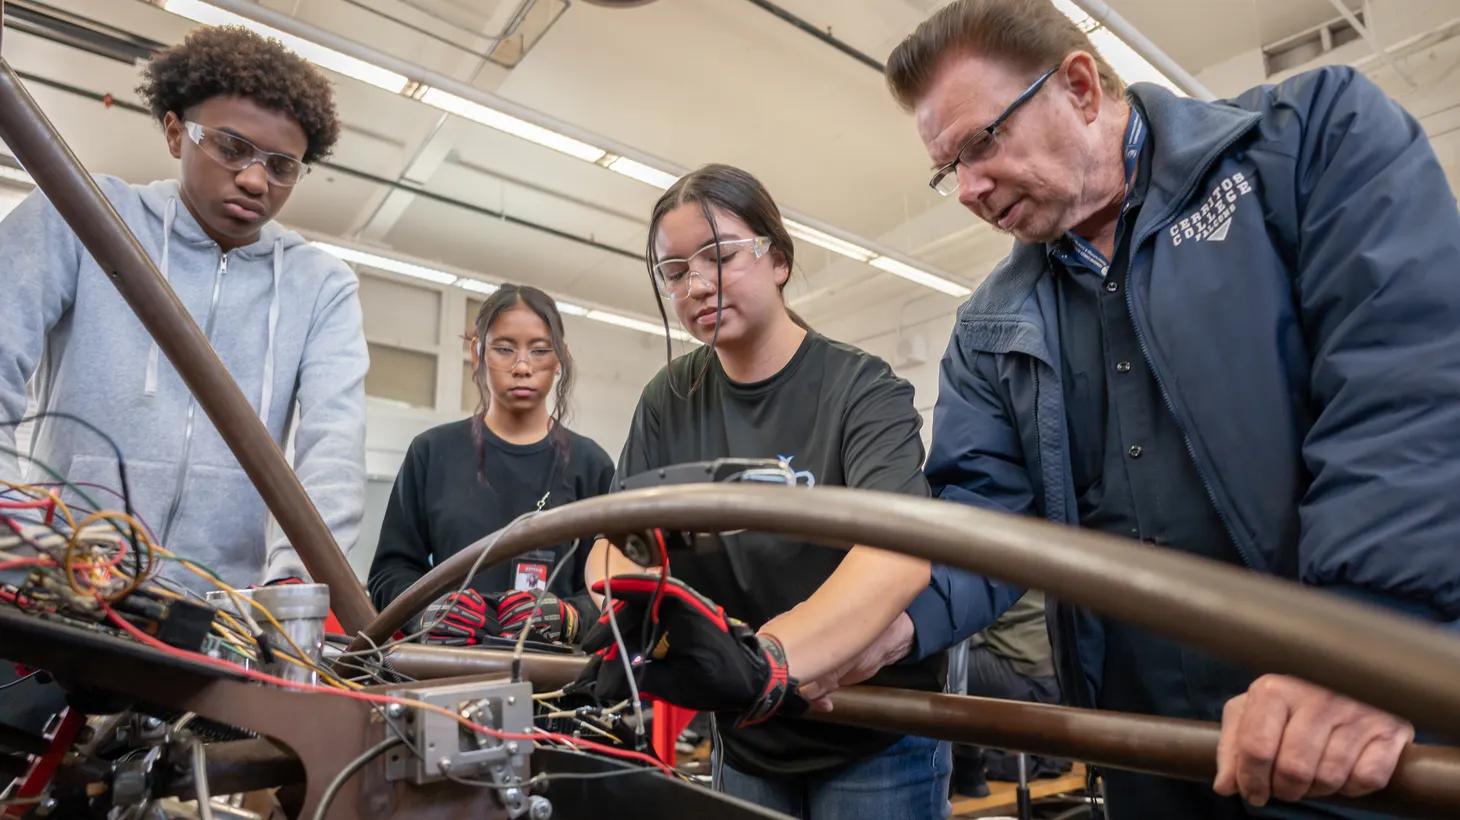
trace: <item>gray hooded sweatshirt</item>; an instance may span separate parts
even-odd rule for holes
[[[10,271],[0,309],[0,415],[14,420],[27,411],[27,383],[33,378],[38,410],[70,412],[99,426],[118,442],[123,452],[134,506],[160,542],[172,552],[210,566],[228,583],[240,587],[291,576],[308,577],[294,549],[285,541],[267,545],[268,515],[262,500],[196,400],[119,293],[39,189],[0,223],[0,256]],[[344,263],[271,220],[253,244],[222,254],[183,204],[175,180],[136,186],[100,175],[96,181],[182,301],[277,442],[285,442],[296,402],[298,406],[294,469],[339,544],[347,553],[355,544],[362,514],[364,481],[364,378],[369,365],[355,275]],[[116,458],[104,440],[67,419],[42,419],[35,429],[30,453],[72,480],[119,488]],[[0,478],[16,480],[21,470],[14,455],[0,451]],[[195,575],[169,565],[165,574],[197,590],[209,586]],[[99,503],[120,510],[122,502],[102,491],[89,490]],[[0,446],[14,450],[14,428],[0,428]],[[43,481],[48,477],[33,465],[24,480]]]

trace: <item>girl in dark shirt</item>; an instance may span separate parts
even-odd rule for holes
[[[709,165],[679,180],[657,204],[650,222],[648,262],[660,298],[703,345],[672,362],[645,387],[619,465],[619,479],[674,464],[728,457],[778,459],[803,482],[926,496],[920,424],[911,386],[878,358],[810,331],[786,307],[781,293],[793,269],[794,245],[770,196],[754,177],[733,167]],[[754,533],[722,534],[725,550],[674,554],[671,575],[756,632],[736,639],[748,657],[769,659],[755,673],[774,682],[787,670],[793,684],[814,681],[834,672],[872,644],[930,582],[926,561],[860,546],[845,552],[797,539]],[[726,792],[795,817],[892,820],[946,817],[950,752],[944,743],[780,716],[776,711],[795,699],[778,700],[771,682],[762,696],[719,721],[715,757],[716,780]],[[714,688],[716,680],[696,681],[693,669],[673,665],[676,646],[689,662],[709,644],[684,649],[694,633],[676,635],[669,626],[666,661],[640,675],[646,693],[667,699],[671,689]],[[939,691],[941,656],[921,663],[887,666],[871,683]],[[605,541],[598,542],[586,568],[590,585],[603,578],[644,572]],[[616,598],[646,582],[609,579]],[[816,489],[788,488],[784,492],[815,494]]]
[[[573,361],[565,341],[561,317],[552,298],[534,287],[506,284],[490,296],[479,311],[471,344],[473,375],[482,403],[471,418],[438,426],[415,437],[407,452],[388,503],[368,583],[375,606],[382,609],[434,566],[528,511],[558,506],[607,492],[613,477],[613,462],[600,446],[563,425],[573,383]],[[452,610],[426,638],[428,642],[478,646],[491,636],[518,634],[538,595],[543,598],[542,612],[534,620],[533,632],[554,641],[571,642],[580,635],[579,625],[598,616],[591,598],[584,593],[583,567],[591,543],[583,543],[544,594],[540,591],[573,545],[564,543],[480,572],[461,596],[451,595],[440,603]],[[548,408],[548,392],[554,391],[552,412]]]

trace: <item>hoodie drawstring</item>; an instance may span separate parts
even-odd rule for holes
[[[176,211],[176,198],[169,198],[164,211],[163,242],[160,272],[164,282],[169,282],[170,241]],[[145,377],[144,392],[146,396],[155,396],[157,392],[159,357],[160,349],[154,338],[149,348]]]
[[[273,256],[273,286],[267,321],[268,338],[264,362],[262,391],[259,414],[261,420],[267,426],[270,407],[272,401],[275,364],[275,341],[280,302],[280,294],[284,252],[282,238],[276,239]]]

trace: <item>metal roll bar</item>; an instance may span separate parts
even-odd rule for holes
[[[1250,668],[1295,675],[1409,719],[1419,728],[1460,740],[1460,641],[1440,628],[1411,617],[1240,568],[1107,535],[941,501],[833,487],[806,490],[731,484],[707,484],[628,491],[580,501],[518,521],[496,540],[492,535],[435,567],[397,599],[364,632],[381,642],[436,598],[459,584],[482,549],[491,548],[491,559],[498,562],[534,549],[602,533],[634,532],[658,527],[696,531],[747,529],[782,534],[838,547],[861,544],[908,554],[1046,591],[1060,599],[1209,651]]]

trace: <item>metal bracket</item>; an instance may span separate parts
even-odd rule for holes
[[[407,780],[418,786],[450,779],[483,778],[489,779],[511,818],[527,815],[530,807],[523,785],[528,777],[532,743],[506,740],[466,729],[459,722],[433,711],[405,706],[399,712],[411,754],[394,752],[386,758],[386,780],[391,781]],[[390,695],[440,707],[486,728],[514,734],[529,734],[533,723],[531,683],[504,680],[432,686],[415,686],[393,690]]]

